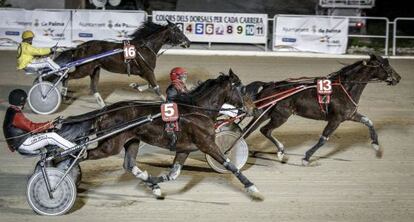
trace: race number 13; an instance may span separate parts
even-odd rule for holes
[[[317,81],[317,88],[318,94],[331,94],[332,92],[332,88],[331,81],[328,79],[320,79],[318,80]]]
[[[172,122],[177,120],[179,116],[177,104],[175,103],[165,103],[161,105],[161,112],[163,121],[168,122]]]
[[[135,59],[136,55],[136,50],[134,45],[129,45],[129,44],[124,46],[124,58],[127,59]]]

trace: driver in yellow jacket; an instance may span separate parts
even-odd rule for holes
[[[19,46],[17,52],[17,69],[19,70],[23,69],[28,72],[35,72],[41,69],[48,68],[51,70],[56,70],[60,68],[60,66],[54,62],[51,58],[47,57],[40,57],[43,56],[48,55],[53,52],[56,51],[56,47],[48,48],[37,48],[31,45],[34,37],[34,32],[27,30],[22,33],[22,41]]]

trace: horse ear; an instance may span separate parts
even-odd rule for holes
[[[171,25],[172,23],[170,20],[166,19],[168,25]]]
[[[229,72],[229,74],[230,76],[235,75],[232,69],[230,67]]]
[[[370,59],[371,60],[376,60],[377,58],[377,56],[373,53],[369,53]]]

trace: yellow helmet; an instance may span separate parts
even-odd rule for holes
[[[24,31],[22,34],[22,38],[23,40],[31,38],[34,38],[34,33],[32,31],[28,30]]]

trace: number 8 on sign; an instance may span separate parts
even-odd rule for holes
[[[317,88],[318,94],[321,94],[328,95],[332,93],[332,87],[331,80],[327,79],[321,79],[317,80]]]
[[[175,103],[165,103],[161,105],[161,112],[163,121],[168,122],[172,122],[177,120],[179,116],[177,104]]]

